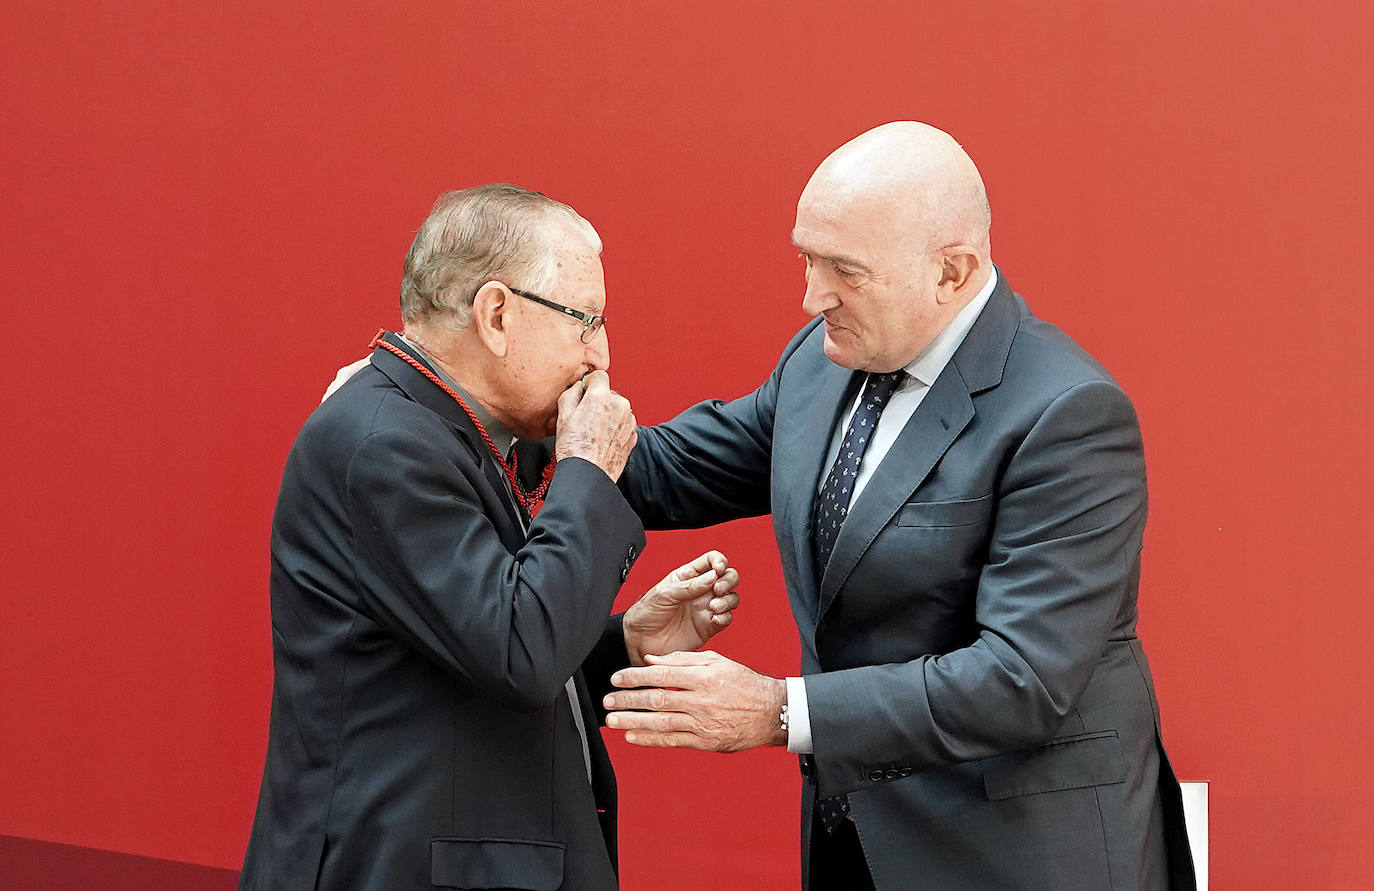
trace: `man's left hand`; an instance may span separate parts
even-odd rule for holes
[[[697,649],[730,623],[741,598],[735,591],[739,581],[738,571],[728,567],[727,557],[717,551],[708,551],[691,562],[676,569],[642,596],[623,616],[623,632],[632,665],[643,666],[647,655]]]
[[[608,694],[602,702],[608,710],[607,727],[626,731],[626,740],[635,745],[702,749],[721,752],[737,752],[763,745],[785,745],[788,738],[778,719],[787,695],[785,681],[760,674],[715,652],[705,652],[647,656],[647,666],[622,669],[610,678],[613,685],[624,689]]]

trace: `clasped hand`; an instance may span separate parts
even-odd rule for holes
[[[578,457],[600,466],[613,481],[618,479],[637,440],[637,426],[629,400],[610,388],[608,375],[603,370],[595,370],[563,392],[557,403],[555,458]]]
[[[729,567],[726,557],[718,551],[709,551],[673,571],[641,597],[623,616],[623,628],[627,649],[633,665],[644,666],[646,656],[699,648],[718,632],[730,624],[741,599],[736,591],[739,581],[738,571]]]
[[[607,695],[602,702],[609,712],[606,726],[626,731],[626,740],[635,745],[689,748],[731,753],[763,745],[785,745],[788,739],[778,720],[786,696],[785,681],[758,673],[713,651],[698,652],[677,652],[662,656],[645,656],[646,666],[623,669],[611,676],[613,686],[625,688]]]

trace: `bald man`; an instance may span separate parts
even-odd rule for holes
[[[1131,402],[1103,367],[1058,329],[1034,316],[991,261],[989,208],[978,168],[950,136],[924,124],[898,121],[860,135],[821,163],[800,197],[792,238],[807,268],[803,307],[817,317],[790,342],[769,380],[735,402],[705,401],[662,426],[643,428],[620,485],[650,528],[698,526],[771,512],[802,651],[801,678],[773,679],[714,653],[671,654],[614,675],[607,723],[634,744],[734,751],[773,745],[801,754],[803,889],[1145,889],[1194,887],[1177,782],[1163,749],[1152,677],[1134,626],[1147,491],[1140,433]]]

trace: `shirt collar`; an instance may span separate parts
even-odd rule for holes
[[[962,308],[950,322],[904,369],[911,377],[927,386],[932,385],[962,343],[990,298],[998,280],[996,267],[984,286],[966,306]]]
[[[516,437],[489,413],[480,403],[474,399],[417,344],[402,334],[397,335],[420,355],[427,365],[441,381],[454,390],[471,411],[488,434],[501,455],[508,457]]]

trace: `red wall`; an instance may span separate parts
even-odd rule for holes
[[[1362,266],[1370,245],[1374,7],[1365,2],[977,2],[409,3],[381,12],[356,3],[8,2],[0,12],[0,262],[7,327],[0,541],[0,832],[232,867],[241,859],[260,776],[271,677],[266,594],[268,525],[280,469],[293,436],[337,366],[359,355],[378,325],[395,326],[398,271],[411,234],[440,190],[495,180],[516,180],[576,205],[604,235],[615,380],[649,422],[707,395],[738,395],[761,380],[802,316],[801,272],[788,243],[795,199],[816,162],[846,139],[881,121],[914,116],[951,130],[982,166],[993,203],[995,256],[1039,314],[1063,325],[1113,369],[1135,398],[1146,434],[1153,499],[1141,609],[1172,754],[1184,778],[1211,780],[1213,888],[1354,888],[1371,870],[1370,657],[1362,636],[1374,619],[1365,547],[1371,527],[1370,311]],[[728,757],[632,750],[613,740],[623,791],[626,888],[795,887],[795,762],[775,750]],[[629,585],[637,590],[704,545],[724,548],[744,571],[746,604],[719,648],[778,675],[795,668],[797,653],[766,520],[656,538]]]

